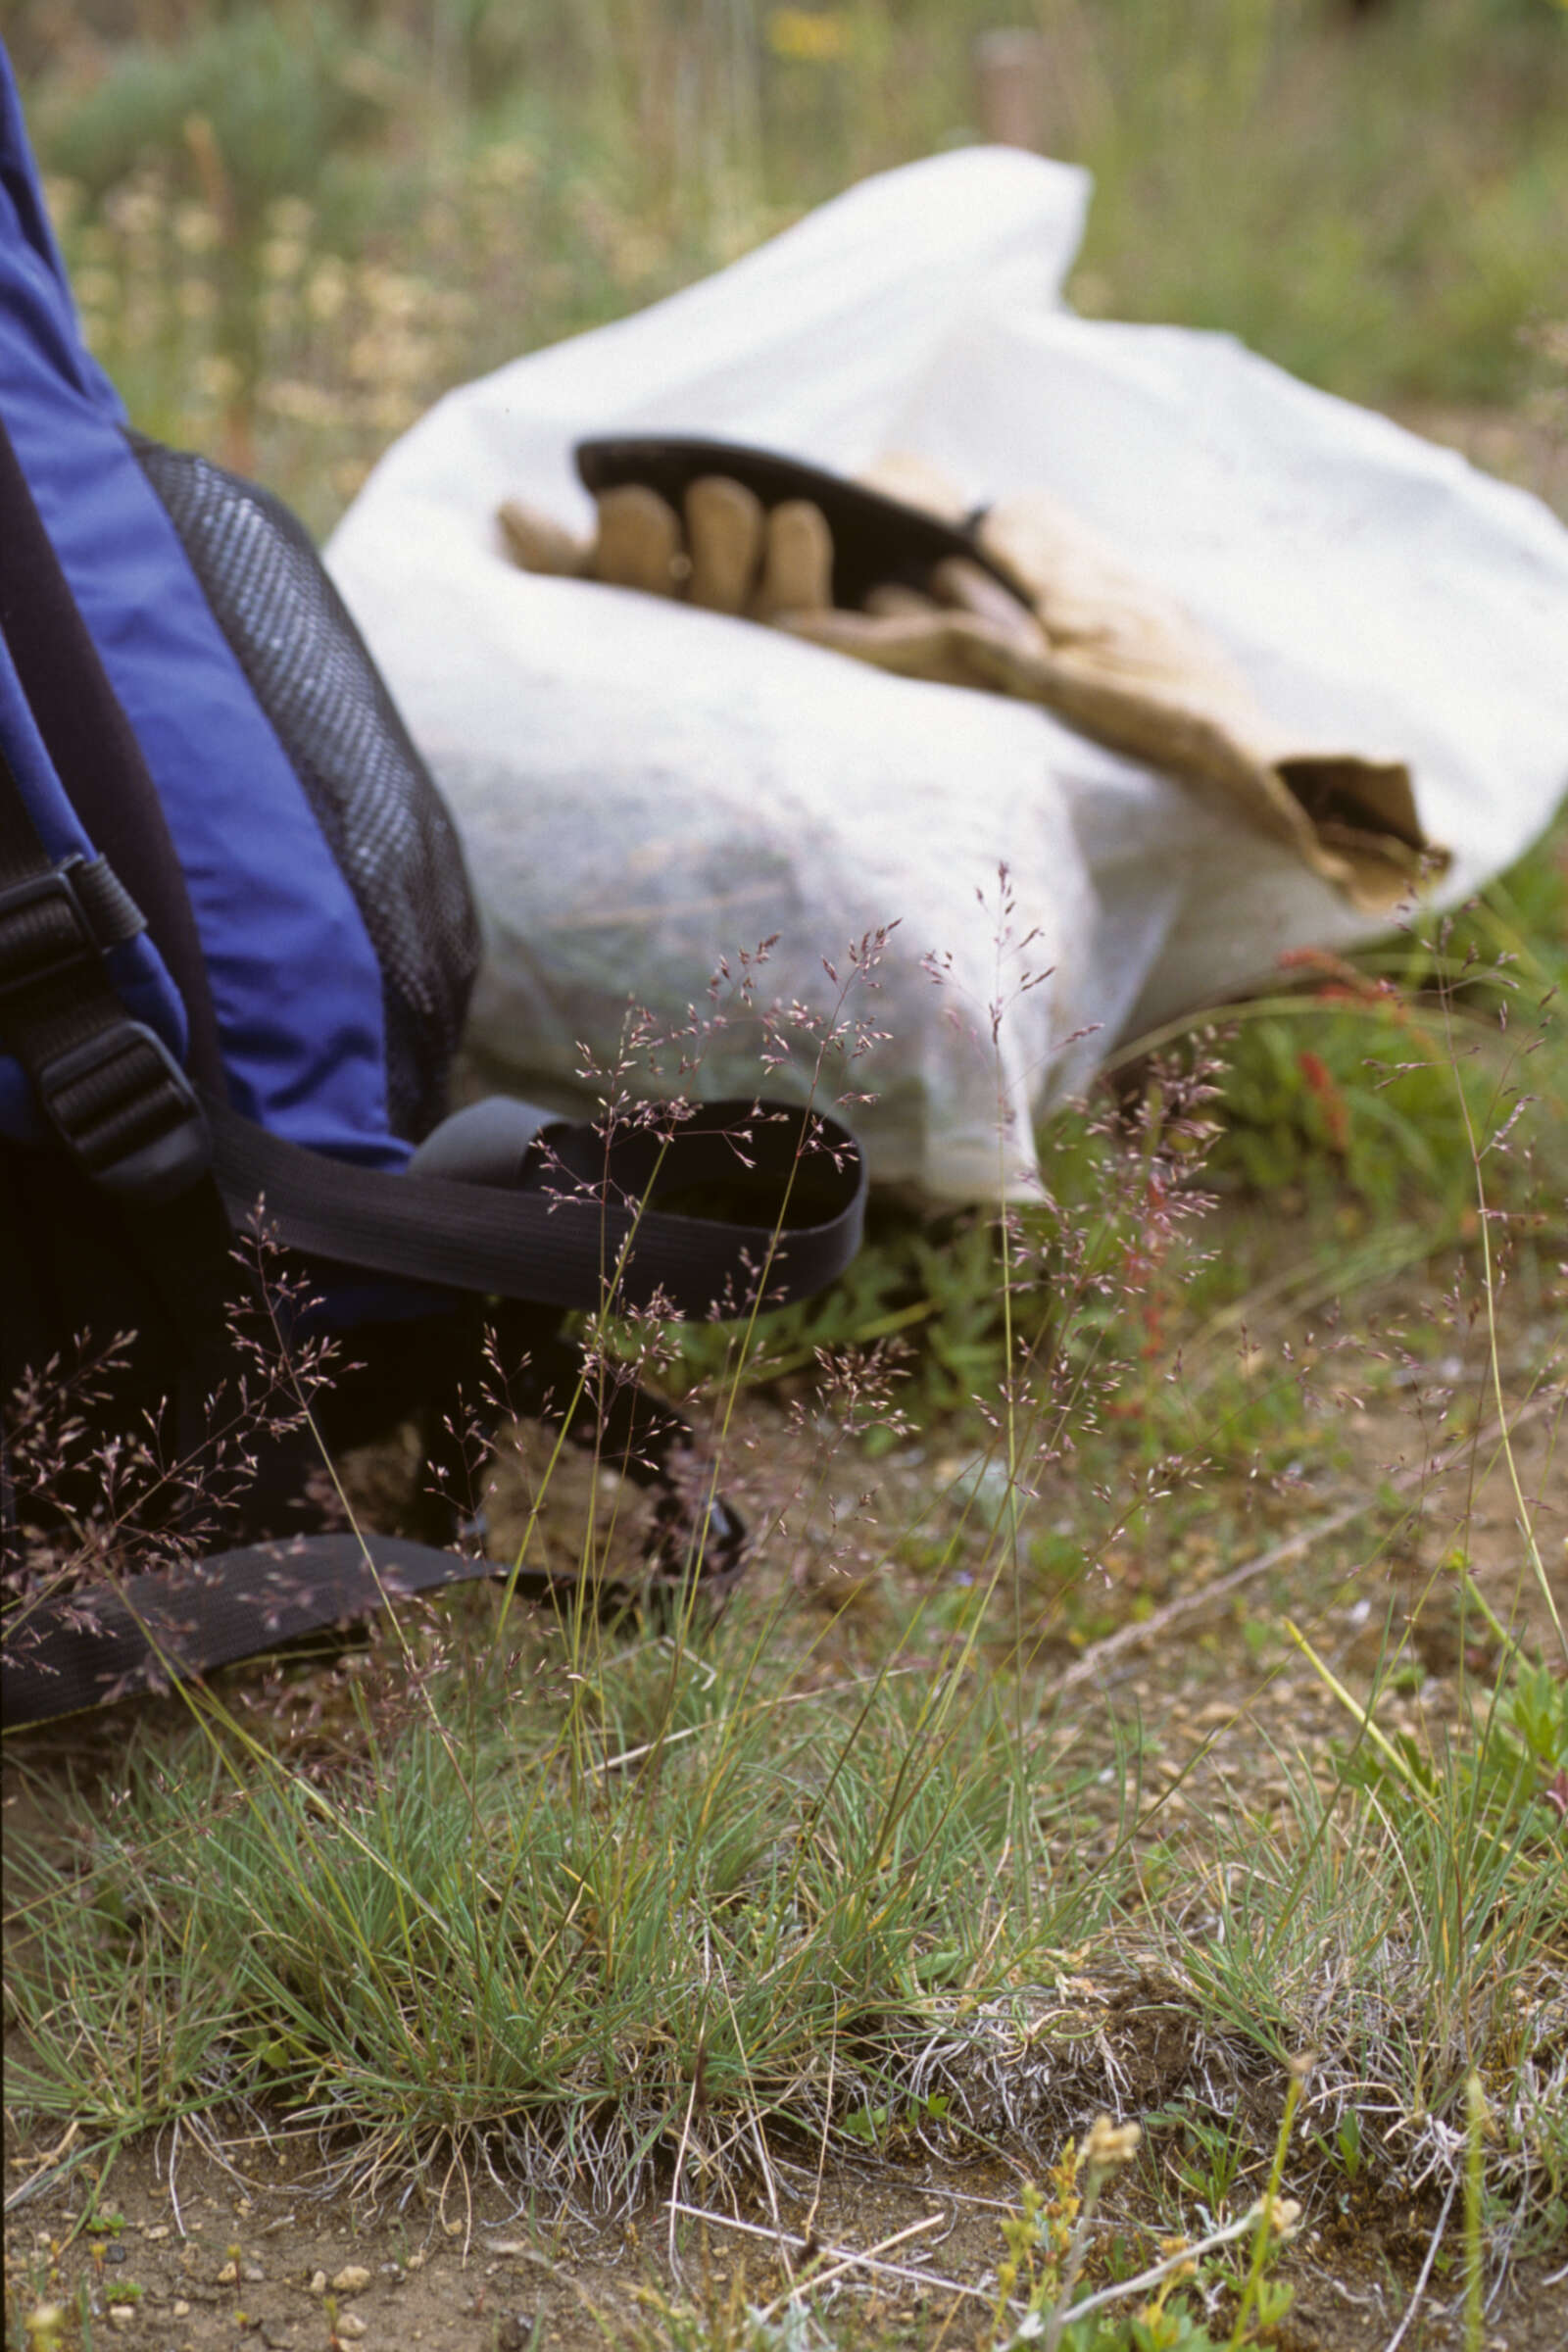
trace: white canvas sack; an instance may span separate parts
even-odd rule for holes
[[[1123,1038],[1269,977],[1283,951],[1349,946],[1384,929],[1224,805],[1081,738],[1037,708],[885,675],[753,624],[594,584],[522,574],[503,554],[495,510],[515,497],[588,533],[593,514],[570,462],[576,440],[607,431],[710,433],[855,473],[891,449],[927,456],[977,503],[1044,487],[1211,634],[1284,731],[1407,760],[1425,832],[1453,856],[1427,907],[1462,901],[1543,830],[1568,782],[1568,534],[1543,505],[1372,415],[1306,388],[1221,335],[1078,319],[1058,300],[1089,201],[1083,172],[1006,149],[946,155],[861,184],[730,269],[636,317],[518,361],[442,400],[380,463],[330,543],[328,562],[463,830],[486,937],[466,1046],[488,1083],[569,1104],[620,1054],[629,1003],[703,1048],[695,1082],[667,1048],[660,1082],[716,1094],[756,1085],[761,1025],[740,1003],[741,956],[773,939],[754,999],[808,1007],[773,1091],[874,1092],[854,1113],[876,1174],[951,1201],[1027,1187],[1035,1167],[1032,1124]],[[847,1018],[869,1049],[818,1070],[818,1028]],[[892,925],[868,985],[849,981],[848,948]]]

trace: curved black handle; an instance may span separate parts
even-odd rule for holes
[[[977,546],[970,530],[801,460],[740,444],[695,436],[615,435],[590,438],[575,445],[574,457],[580,478],[591,493],[638,483],[652,488],[679,511],[687,487],[706,475],[719,474],[741,482],[768,509],[795,498],[812,501],[821,511],[832,534],[834,550],[833,597],[840,607],[858,608],[872,588],[897,581],[918,586],[934,564],[956,556],[979,565],[1015,596],[1029,600],[1017,582]]]

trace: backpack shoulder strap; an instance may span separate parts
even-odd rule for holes
[[[277,1648],[300,1636],[364,1619],[388,1603],[443,1585],[512,1576],[506,1567],[401,1539],[339,1532],[242,1545],[194,1562],[177,1562],[83,1592],[20,1602],[6,1622],[2,1710],[6,1732],[24,1730]],[[515,1588],[532,1598],[548,1591],[550,1580],[539,1570],[517,1570]]]
[[[648,1105],[649,1120],[604,1134],[589,1124],[542,1127],[520,1172],[522,1190],[417,1173],[389,1174],[320,1157],[256,1128],[214,1100],[207,1103],[218,1180],[232,1216],[244,1216],[260,1199],[278,1240],[312,1257],[355,1269],[564,1308],[659,1309],[671,1318],[732,1317],[811,1295],[844,1271],[859,1245],[866,1187],[864,1163],[851,1135],[836,1119],[781,1104],[736,1099],[693,1105]],[[674,1196],[755,1203],[750,1216],[695,1215],[659,1205]]]

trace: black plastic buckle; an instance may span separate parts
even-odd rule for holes
[[[172,1199],[191,1186],[212,1164],[212,1140],[205,1115],[190,1082],[155,1032],[126,1018],[52,1059],[35,1074],[34,1085],[45,1114],[75,1161],[104,1191],[153,1203]]]
[[[81,962],[101,959],[102,948],[89,915],[74,889],[72,870],[86,863],[78,855],[63,859],[52,870],[0,890],[0,998],[52,978]]]

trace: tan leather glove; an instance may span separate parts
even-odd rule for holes
[[[1449,858],[1423,834],[1407,765],[1348,750],[1304,746],[1273,722],[1243,676],[1174,600],[1122,565],[1070,512],[1044,492],[1030,492],[998,502],[975,527],[975,544],[1026,593],[1026,605],[1010,600],[989,572],[956,559],[933,568],[930,607],[872,596],[867,612],[786,615],[780,625],[902,674],[977,684],[1043,705],[1095,739],[1200,785],[1217,787],[1260,829],[1286,845],[1363,912],[1389,913],[1423,875],[1443,872]]]
[[[1059,503],[1038,491],[1000,501],[975,527],[975,547],[1017,587],[1013,595],[985,564],[953,555],[930,566],[919,588],[903,579],[870,589],[858,611],[832,605],[833,540],[819,507],[801,499],[766,510],[742,483],[713,474],[689,485],[682,515],[648,487],[634,484],[600,494],[598,537],[590,547],[514,505],[501,510],[502,527],[514,558],[532,569],[565,571],[751,616],[898,674],[1034,700],[1095,739],[1224,796],[1259,829],[1282,842],[1363,911],[1388,913],[1423,874],[1443,871],[1448,856],[1425,840],[1406,765],[1349,751],[1300,747],[1272,722],[1242,676],[1173,599],[1127,569]],[[867,484],[955,522],[962,504],[922,460],[895,458],[867,477]]]

